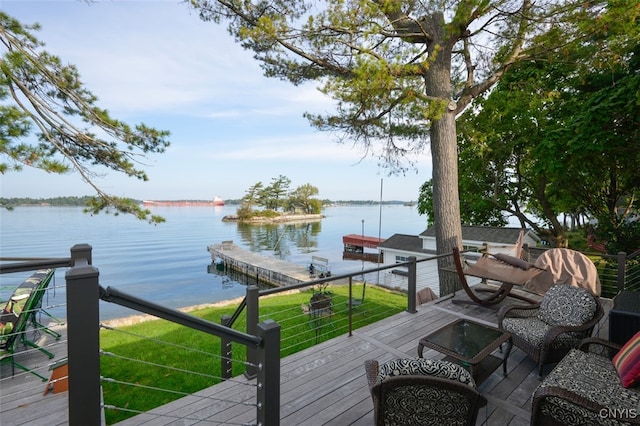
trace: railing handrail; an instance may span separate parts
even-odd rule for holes
[[[77,244],[70,248],[70,256],[62,258],[21,257],[1,257],[0,262],[12,261],[16,263],[0,263],[0,274],[20,272],[30,271],[42,269],[69,267],[73,267],[75,263],[78,259],[84,259],[91,265],[91,246],[87,244]]]
[[[33,259],[22,261],[18,263],[0,264],[0,274],[20,272],[36,270],[41,269],[69,267],[73,266],[73,262],[72,258],[52,258],[48,259]],[[17,258],[13,258],[10,260],[22,260]]]
[[[326,277],[294,284],[266,289],[259,290],[258,297],[276,294],[287,291],[294,290],[343,279],[350,279],[355,276],[377,272],[404,266],[409,267],[413,262],[408,261],[367,269],[352,273]],[[245,296],[231,316],[225,319],[225,326],[232,327],[235,322],[239,317],[247,305],[247,297]],[[451,256],[451,252],[439,255],[435,255],[422,259],[417,259],[414,263],[420,263],[440,258]]]
[[[105,289],[99,286],[100,292],[100,299],[136,310],[142,312],[194,329],[242,344],[249,347],[259,347],[262,343],[262,339],[256,336],[247,334],[225,326],[176,310],[151,302],[126,293],[112,287]]]
[[[260,290],[260,296],[265,296],[312,286],[342,279],[347,279],[351,277],[395,268],[404,266],[408,267],[414,262],[409,261],[362,270],[353,273],[338,275],[332,275],[329,277],[322,278],[284,286]],[[452,255],[451,252],[439,255],[435,255],[422,259],[415,260],[415,263],[420,263],[431,260],[447,257]]]

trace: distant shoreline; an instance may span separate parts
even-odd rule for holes
[[[148,314],[141,314],[139,315],[133,315],[101,321],[102,324],[111,327],[120,327],[133,325],[149,321],[157,320],[161,318]],[[228,306],[229,305],[239,305],[245,297],[245,296],[211,303],[195,305],[175,309],[178,311],[186,313],[211,308]],[[261,296],[267,298],[280,296],[300,292],[300,290],[290,290],[266,296]]]

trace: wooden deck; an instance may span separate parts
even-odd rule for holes
[[[405,312],[355,331],[352,337],[344,336],[333,339],[283,359],[281,363],[281,425],[373,425],[372,404],[365,379],[363,363],[367,359],[377,359],[382,362],[398,357],[416,357],[419,338],[461,316],[492,325],[497,323],[496,311],[492,309],[451,303],[451,298],[443,298],[420,306],[415,314]],[[477,425],[529,425],[531,396],[538,383],[535,363],[514,347],[508,361],[508,377],[503,377],[501,367],[478,387],[490,403],[479,412]],[[68,424],[66,393],[42,395],[45,384],[33,375],[18,373],[12,379],[10,366],[5,364],[2,368],[2,379],[0,383],[0,424],[23,425],[49,425]],[[244,377],[203,390],[197,394],[209,399],[186,397],[147,413],[122,422],[118,426],[129,425],[189,424],[198,422],[216,424],[238,424],[255,422],[255,408],[238,406],[213,414],[211,398],[222,397],[227,400],[242,395],[246,387],[239,384]],[[594,334],[608,337],[608,314],[612,301],[604,299],[606,315]],[[18,355],[18,361],[31,366],[33,362],[47,364],[46,358],[35,353],[28,356]],[[56,360],[63,356],[62,349],[67,346],[58,344],[51,347],[57,352]],[[425,351],[424,357],[442,358],[436,351]],[[455,298],[466,298],[461,291]]]

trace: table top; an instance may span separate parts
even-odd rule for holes
[[[421,339],[419,344],[434,349],[444,354],[472,364],[477,364],[485,358],[492,352],[511,337],[510,333],[505,331],[466,319],[458,319],[437,330]]]

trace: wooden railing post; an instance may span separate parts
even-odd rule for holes
[[[74,426],[97,425],[102,424],[100,389],[99,323],[99,274],[98,269],[88,264],[88,259],[75,258],[74,265],[65,275],[66,281],[68,348],[68,376],[69,388],[68,401],[69,425]]]
[[[70,248],[71,266],[75,265],[76,261],[80,259],[84,259],[90,266],[92,263],[92,246],[88,244],[77,244]]]
[[[417,279],[417,266],[416,262],[417,260],[415,256],[411,256],[408,258],[409,262],[408,269],[408,306],[407,311],[410,313],[417,313],[416,306]]]
[[[262,338],[262,345],[258,348],[257,399],[257,424],[265,426],[275,426],[280,424],[280,342],[281,326],[272,320],[267,320],[257,325],[258,330],[257,335]]]
[[[259,316],[259,288],[253,285],[247,287],[246,294],[246,333],[250,335],[257,335]],[[257,358],[256,349],[249,347],[247,349],[247,366],[245,372],[245,377],[252,379],[256,377],[257,371],[256,372]]]

